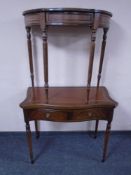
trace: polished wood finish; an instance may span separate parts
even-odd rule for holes
[[[97,118],[95,128],[95,133],[94,138],[98,137],[97,136],[98,129],[99,121]]]
[[[34,87],[36,88],[29,87],[27,93],[27,97],[20,105],[22,108],[27,109],[35,109],[39,107],[51,109],[76,109],[85,109],[95,107],[103,107],[107,106],[107,107],[111,108],[115,107],[116,103],[116,102],[112,100],[109,96],[108,92],[106,88],[101,86],[102,87],[96,88],[98,87],[89,87],[91,88],[85,87],[49,87],[48,90],[48,99],[46,99],[47,88],[45,87]],[[88,100],[87,97],[88,89],[90,90]]]
[[[36,136],[37,140],[40,136],[40,132],[38,127],[38,123],[35,119],[35,124]]]
[[[28,51],[29,59],[30,71],[30,75],[31,79],[32,87],[34,87],[34,74],[33,63],[32,52],[32,48],[31,35],[31,31],[30,33],[31,29],[30,27],[26,27],[27,35],[27,39]]]
[[[28,145],[29,149],[30,159],[31,163],[34,163],[33,155],[32,144],[32,137],[30,127],[29,121],[24,122],[26,123],[26,132]],[[25,117],[29,116],[27,115],[27,111],[25,110],[23,110],[24,114]]]
[[[113,15],[111,13],[103,10],[88,9],[66,8],[51,8],[47,9],[35,9],[26,11],[23,13],[25,20],[25,24],[27,32],[27,41],[29,57],[29,61],[31,77],[32,87],[29,87],[27,93],[27,97],[20,105],[24,112],[24,117],[26,125],[27,138],[28,142],[31,164],[35,160],[33,159],[32,144],[31,134],[29,122],[31,121],[35,121],[36,135],[38,139],[40,134],[37,121],[41,120],[59,122],[80,122],[92,120],[96,120],[95,133],[95,139],[97,135],[98,127],[99,120],[103,120],[107,121],[107,128],[105,134],[103,154],[103,162],[106,158],[107,154],[107,147],[109,138],[110,128],[113,117],[113,112],[117,104],[114,100],[110,98],[109,94],[106,88],[102,86],[100,86],[100,82],[104,58],[105,48],[106,44],[107,32],[109,28],[110,19]],[[76,27],[84,26],[91,29],[91,39],[89,61],[87,80],[87,87],[50,87],[48,81],[48,27],[52,27],[55,26],[78,26]],[[44,87],[35,87],[34,82],[33,60],[32,51],[31,34],[31,30],[34,26],[38,26],[42,33],[43,56],[44,70]],[[100,28],[104,31],[100,57],[99,67],[97,81],[97,85],[93,87],[91,85],[91,81],[93,72],[94,54],[95,56],[96,33],[98,28]]]
[[[96,33],[96,29],[92,28],[94,29],[92,29],[91,40],[90,55],[89,62],[88,77],[87,86],[90,87],[92,75],[93,67],[94,57],[95,47]]]
[[[48,88],[40,87],[31,88],[31,86],[28,90],[27,97],[23,103],[21,103],[21,107],[26,110],[28,115],[25,118],[25,123],[26,121],[39,120],[46,120],[64,122],[64,121],[69,122],[77,122],[90,120],[94,120],[98,119],[112,121],[112,111],[115,106],[116,106],[116,102],[112,100],[109,96],[107,91],[105,87],[101,87],[98,89],[95,87],[90,87],[90,92],[88,102],[86,97],[87,95],[87,88],[83,87],[49,87],[48,90],[48,99],[46,102],[46,89]]]
[[[31,82],[33,88],[34,86],[34,73],[33,62],[32,49],[31,34],[31,27],[26,27],[27,35],[27,39],[28,53],[29,60],[30,72]],[[38,138],[38,134],[39,136],[38,131],[38,126],[37,121],[34,122],[35,124],[36,131],[37,135],[36,133],[37,136],[36,137]]]
[[[83,9],[63,8],[65,9],[59,8],[55,8],[57,9],[38,9],[25,11],[23,14],[25,17],[25,25],[28,26],[40,26],[42,29],[43,25],[51,26],[49,25],[65,25],[70,26],[77,25],[83,25],[90,26],[94,25],[95,28],[108,28],[109,26],[110,19],[112,16],[113,15],[109,12],[101,10],[87,9]],[[42,20],[46,18],[46,22],[45,24],[44,22],[45,20]]]
[[[43,47],[43,58],[44,62],[43,60],[44,64],[44,77],[45,87],[48,87],[48,53],[47,38],[47,26],[46,25],[43,25],[42,29],[42,33]],[[46,24],[46,17],[45,15],[43,19],[44,23],[45,24]]]
[[[102,161],[103,163],[106,159],[107,155],[107,149],[109,138],[111,126],[111,121],[108,121],[105,134],[104,141],[104,146],[103,157]]]
[[[29,148],[29,151],[31,163],[34,163],[33,155],[32,146],[32,137],[31,133],[30,126],[29,122],[26,123],[26,128],[27,140]]]
[[[106,40],[107,36],[108,28],[104,28],[103,31],[104,31],[102,44],[101,49],[100,61],[99,66],[98,77],[96,78],[98,78],[97,82],[97,86],[99,86],[101,77],[103,63],[105,50],[106,44]]]

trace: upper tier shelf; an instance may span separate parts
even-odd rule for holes
[[[24,11],[23,15],[25,16],[25,23],[26,27],[39,26],[40,26],[42,30],[45,26],[50,25],[63,25],[67,26],[80,25],[86,25],[95,29],[100,28],[109,28],[109,25],[110,19],[112,16],[113,15],[109,12],[104,10],[86,9],[70,8],[45,8],[43,9],[35,9]]]

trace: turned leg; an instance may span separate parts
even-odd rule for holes
[[[95,132],[94,137],[95,139],[97,137],[98,129],[99,120],[96,120],[95,128]]]
[[[33,157],[32,144],[32,137],[31,133],[30,126],[29,122],[26,122],[26,132],[28,145],[29,148],[30,160],[33,165],[34,162]]]
[[[107,154],[107,149],[109,138],[111,126],[111,122],[108,121],[105,134],[104,139],[104,143],[103,156],[102,162],[104,162],[106,160]]]
[[[97,79],[97,87],[99,87],[101,76],[103,64],[105,51],[106,43],[107,36],[108,28],[104,28],[103,31],[104,32],[103,35],[103,39],[101,47],[101,52],[99,66],[98,74]]]
[[[90,87],[92,77],[93,67],[94,58],[95,48],[96,34],[96,29],[92,29],[91,38],[90,53],[89,59],[88,72],[87,86]]]
[[[40,136],[40,134],[38,126],[38,121],[35,121],[35,126],[36,134],[36,138],[37,140]]]

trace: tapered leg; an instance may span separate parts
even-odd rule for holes
[[[38,127],[38,121],[35,121],[35,125],[36,135],[37,140],[40,136],[40,133]]]
[[[32,144],[32,137],[29,123],[30,122],[26,122],[26,132],[28,145],[29,148],[30,160],[33,165],[34,162],[33,157]]]
[[[96,120],[95,129],[95,131],[94,138],[98,137],[97,136],[98,128],[99,120]]]
[[[111,125],[111,122],[108,121],[106,130],[104,138],[104,143],[103,156],[102,162],[104,162],[106,160],[107,154],[107,150],[109,138]]]

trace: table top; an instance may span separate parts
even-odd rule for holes
[[[23,14],[25,19],[25,23],[26,27],[39,26],[43,31],[44,26],[52,26],[56,25],[61,26],[73,26],[75,25],[80,26],[85,25],[91,28],[109,28],[110,18],[112,17],[112,13],[105,10],[90,9],[80,8],[40,8],[38,9],[33,9],[24,11]]]
[[[46,12],[83,12],[96,13],[100,13],[108,15],[111,17],[112,17],[112,13],[105,10],[93,9],[78,8],[39,8],[37,9],[33,9],[24,11],[23,14],[24,15],[35,13]]]
[[[97,87],[89,87],[91,88],[83,87],[51,87],[47,88],[41,87],[33,87],[35,88],[30,87],[28,88],[27,97],[20,105],[23,108],[35,108],[42,107],[55,108],[55,110],[58,106],[59,110],[61,108],[70,108],[74,109],[79,108],[77,109],[84,108],[93,107],[97,106],[102,107],[112,107],[117,105],[115,101],[110,98],[107,89],[104,87],[99,87],[97,90]]]

